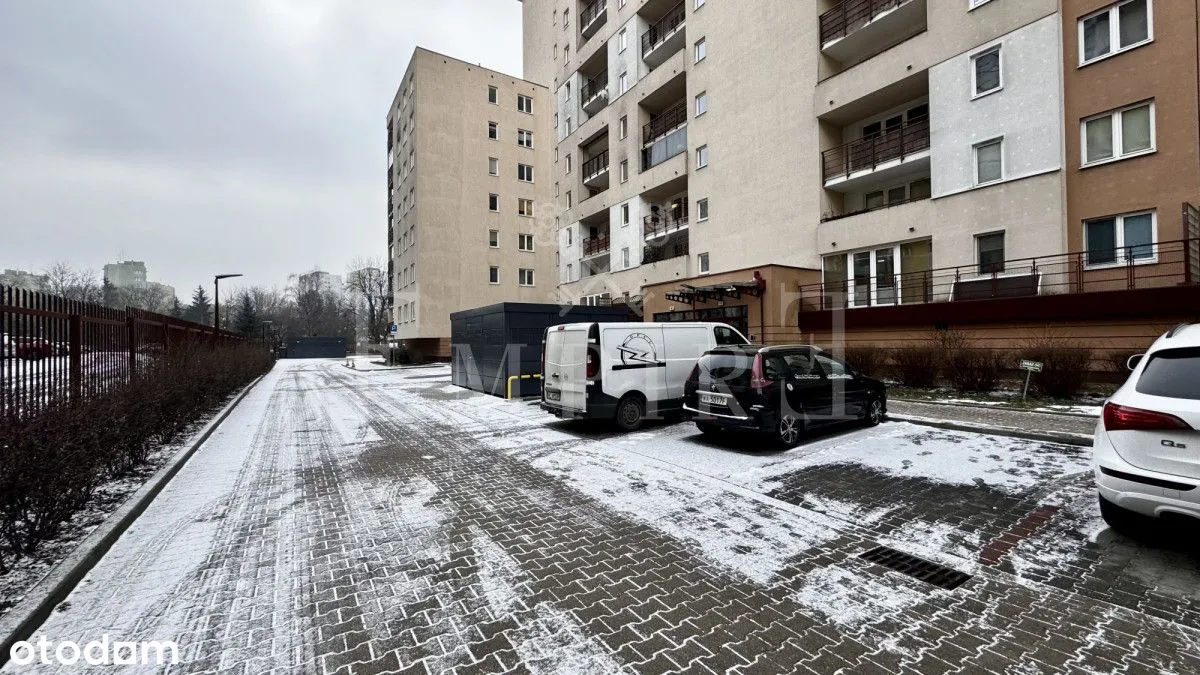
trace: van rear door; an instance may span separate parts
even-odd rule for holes
[[[591,324],[571,324],[549,327],[546,336],[546,357],[543,375],[543,397],[545,402],[568,410],[582,412],[586,411],[586,388],[587,384],[586,367],[588,348],[588,329]]]

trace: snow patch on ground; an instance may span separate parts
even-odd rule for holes
[[[930,593],[908,586],[902,579],[890,579],[886,581],[867,572],[839,567],[824,567],[809,573],[794,596],[796,600],[843,628],[854,629],[879,619],[886,613],[905,610],[931,598]]]
[[[930,561],[939,563],[969,574],[974,574],[979,566],[977,553],[982,547],[979,533],[966,531],[948,523],[919,520],[912,520],[891,531],[888,536],[879,538],[880,543]]]
[[[1033,411],[1038,412],[1064,413],[1083,414],[1091,416],[1098,417],[1102,414],[1103,405],[1048,405],[1032,409]]]

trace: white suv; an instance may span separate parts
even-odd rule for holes
[[[1095,479],[1098,487],[1101,512],[1106,522],[1116,530],[1136,530],[1138,516],[1182,515],[1200,519],[1200,325],[1181,324],[1158,339],[1145,354],[1130,357],[1129,364],[1132,371],[1128,379],[1106,403],[1094,437]]]

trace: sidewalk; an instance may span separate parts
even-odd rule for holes
[[[889,419],[945,428],[987,433],[1060,443],[1090,446],[1097,419],[1077,415],[1027,411],[978,406],[891,400],[888,404]]]

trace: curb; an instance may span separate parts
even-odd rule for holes
[[[1018,408],[1001,405],[989,405],[973,403],[951,403],[942,401],[921,399],[893,398],[889,400],[910,403],[936,405],[952,407],[962,407],[1025,413],[1044,415],[1073,417],[1095,420],[1100,416],[1084,413],[1061,411],[1037,410]]]
[[[249,384],[202,429],[191,446],[177,453],[128,499],[91,533],[81,541],[69,555],[57,564],[28,593],[25,600],[13,607],[0,621],[0,668],[8,662],[11,648],[15,643],[27,639],[51,614],[56,606],[68,597],[77,585],[102,558],[125,531],[129,529],[155,498],[232,412],[251,390],[264,378],[265,373]]]
[[[909,415],[889,413],[887,419],[943,429],[999,435],[1038,441],[1087,447],[1091,447],[1093,443],[1093,435],[1020,429],[1008,427],[929,418]]]

